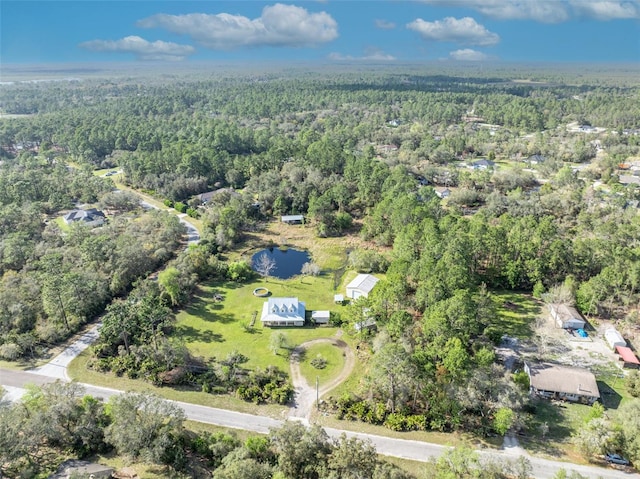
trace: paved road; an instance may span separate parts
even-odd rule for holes
[[[179,213],[175,212],[176,216],[178,217],[180,222],[185,226],[187,230],[187,234],[188,244],[196,244],[200,242],[200,233],[195,226],[186,219],[188,216],[183,213]],[[141,199],[140,203],[143,208],[148,209],[160,209],[160,208],[148,202]],[[164,210],[167,211],[172,212],[172,210]]]
[[[227,427],[263,433],[267,433],[270,429],[279,427],[283,421],[270,418],[181,402],[175,402],[184,410],[187,417],[192,420]],[[331,437],[338,437],[343,434],[371,441],[380,454],[425,462],[431,457],[440,455],[448,448],[444,446],[417,441],[391,438],[374,435],[357,433],[329,428],[324,428]],[[532,466],[534,478],[551,479],[561,469],[577,472],[589,478],[616,479],[640,479],[640,475],[610,468],[601,468],[564,463],[531,456],[527,456]],[[46,384],[57,379],[38,374],[4,370],[0,369],[0,381],[6,388],[13,399],[19,398],[23,388],[27,383]],[[507,448],[501,451],[480,451],[481,457],[486,460],[492,460],[506,462],[514,462],[520,454]],[[83,384],[88,394],[105,399],[122,392],[112,389]]]

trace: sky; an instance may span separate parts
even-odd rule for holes
[[[205,1],[103,0],[59,1],[1,0],[0,5],[0,76],[2,64],[82,63],[87,62],[186,62],[209,61],[258,62],[293,61],[351,63],[364,62],[393,63],[446,61],[457,62],[623,62],[640,63],[640,0],[340,0],[280,2],[238,0],[234,1]]]

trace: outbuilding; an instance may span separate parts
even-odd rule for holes
[[[557,326],[566,329],[571,329],[575,330],[580,329],[584,329],[586,323],[579,312],[572,306],[564,304],[551,304],[549,307],[551,316]]]
[[[347,297],[354,300],[360,297],[367,297],[368,295],[373,289],[379,280],[378,278],[369,274],[358,274],[346,287],[346,291]]]
[[[627,343],[619,332],[614,328],[610,328],[605,331],[605,339],[608,344],[614,351],[618,346],[622,347],[626,347]]]
[[[316,324],[328,324],[330,320],[330,311],[326,310],[318,310],[316,311],[312,311],[311,317],[313,322]]]

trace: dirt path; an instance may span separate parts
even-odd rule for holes
[[[304,419],[308,419],[316,400],[316,392],[315,385],[309,385],[301,373],[300,368],[301,355],[307,347],[320,343],[329,343],[342,350],[345,358],[345,363],[343,368],[339,375],[319,389],[318,394],[321,397],[348,378],[355,366],[355,357],[353,352],[349,346],[342,340],[334,338],[323,338],[309,341],[302,344],[295,348],[292,353],[290,359],[290,365],[291,377],[295,392],[294,405],[290,410],[288,417]]]

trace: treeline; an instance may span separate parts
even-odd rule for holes
[[[378,458],[375,448],[368,442],[353,438],[330,439],[320,426],[308,428],[299,423],[288,423],[264,436],[251,436],[243,441],[228,433],[193,432],[185,427],[185,413],[176,404],[148,394],[125,393],[111,397],[108,402],[86,395],[78,384],[57,382],[45,386],[30,388],[24,398],[13,404],[0,400],[0,475],[9,478],[23,478],[40,477],[55,470],[65,458],[83,458],[112,452],[128,460],[163,466],[163,472],[174,477],[237,479],[254,479],[278,477],[296,479],[344,478],[407,479],[413,477],[397,467]]]

